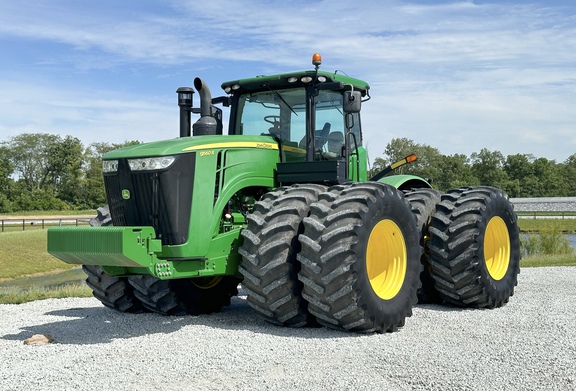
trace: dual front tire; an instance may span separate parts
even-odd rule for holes
[[[231,298],[239,293],[237,289],[240,279],[232,276],[220,276],[214,277],[167,280],[163,280],[151,275],[139,275],[120,277],[109,275],[100,266],[92,265],[83,265],[83,270],[87,275],[86,283],[92,289],[94,297],[107,307],[121,312],[136,313],[149,311],[164,315],[192,315],[207,314],[218,312],[225,306],[230,305]],[[108,207],[98,208],[98,215],[90,221],[90,226],[111,226],[112,224]]]

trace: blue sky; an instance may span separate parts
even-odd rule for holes
[[[178,113],[175,90],[180,86],[192,86],[196,75],[207,82],[214,96],[223,94],[219,84],[230,79],[311,68],[310,57],[315,51],[323,55],[323,71],[339,70],[370,83],[372,99],[363,105],[362,116],[365,143],[371,160],[381,155],[391,138],[405,137],[436,148],[445,155],[474,153],[483,148],[508,154],[524,153],[563,162],[576,151],[576,1],[517,1],[311,0],[283,2],[268,0],[227,1],[167,0],[82,1],[62,0],[0,1],[0,141],[23,132],[45,132],[78,137],[85,145],[97,141],[121,142],[125,140],[150,141],[178,136]]]

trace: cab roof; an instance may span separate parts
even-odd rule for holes
[[[259,91],[269,89],[279,89],[301,87],[310,83],[316,75],[316,71],[312,70],[287,73],[241,79],[224,82],[221,87],[227,93]],[[318,80],[316,84],[320,85],[328,83],[342,83],[341,89],[348,89],[361,90],[363,97],[368,93],[369,85],[365,81],[335,73],[323,71],[317,71]],[[310,77],[310,81],[302,81],[306,77]]]

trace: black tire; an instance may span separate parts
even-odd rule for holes
[[[435,282],[430,273],[431,268],[428,261],[429,251],[428,247],[429,234],[428,230],[431,218],[436,209],[436,205],[440,202],[443,193],[438,190],[427,188],[420,188],[406,193],[406,197],[416,218],[416,222],[420,235],[420,244],[424,250],[422,254],[421,261],[423,268],[420,278],[422,285],[417,294],[418,299],[418,303],[441,303],[441,298],[434,286]]]
[[[309,303],[309,311],[316,316],[319,323],[329,328],[362,332],[391,332],[404,325],[406,317],[412,316],[412,308],[417,300],[416,292],[420,285],[419,276],[422,268],[420,260],[422,250],[419,244],[419,238],[414,216],[402,192],[388,185],[374,182],[334,186],[319,196],[318,202],[311,204],[311,215],[304,219],[304,233],[299,237],[303,247],[297,259],[303,264],[298,278],[304,283],[302,295]]]
[[[92,290],[93,296],[99,300],[105,306],[121,312],[134,313],[139,313],[144,311],[142,304],[134,295],[133,288],[128,282],[126,277],[115,277],[108,274],[102,270],[99,266],[89,265],[83,265],[82,268],[87,275],[86,283]]]
[[[237,287],[240,280],[231,276],[227,276],[166,280],[162,280],[150,275],[132,276],[129,281],[135,289],[135,295],[143,304],[146,309],[162,315],[172,315],[176,316],[208,314],[221,311],[222,307],[230,305],[230,299],[238,293]]]
[[[442,196],[442,200],[437,206],[437,212],[433,215],[429,231],[431,236],[429,241],[431,272],[436,282],[436,287],[445,302],[457,306],[477,308],[493,308],[503,306],[513,294],[519,272],[520,250],[519,229],[517,223],[517,217],[507,195],[498,188],[483,187],[469,187],[453,190]]]
[[[144,308],[141,302],[135,297],[133,288],[129,283],[127,277],[118,277],[112,276],[103,271],[101,267],[93,265],[83,265],[82,268],[87,275],[86,283],[92,289],[93,295],[96,298],[105,306],[121,312],[136,313],[144,312]],[[111,226],[112,224],[108,206],[98,208],[96,217],[90,220],[90,226]]]
[[[301,265],[295,258],[301,247],[297,236],[303,232],[302,219],[309,214],[310,204],[317,200],[318,194],[326,190],[326,186],[310,184],[282,188],[266,194],[261,201],[256,203],[253,213],[247,217],[248,225],[242,232],[244,241],[238,252],[244,257],[239,269],[244,278],[242,285],[247,294],[247,300],[251,307],[266,321],[278,325],[293,327],[301,327],[315,321],[308,311],[306,302],[301,298],[302,284],[297,277]]]
[[[130,277],[129,282],[133,287],[135,295],[142,303],[147,310],[163,315],[173,315],[178,316],[187,314],[186,308],[176,293],[177,280],[161,280],[154,276],[150,275],[139,275]]]
[[[222,308],[231,304],[231,298],[238,294],[238,286],[241,280],[233,276],[218,276],[214,277],[190,278],[189,279],[175,280],[177,284],[175,289],[181,300],[189,315],[195,315],[216,313],[220,312]]]

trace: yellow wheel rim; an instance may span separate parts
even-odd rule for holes
[[[380,221],[373,229],[368,240],[366,259],[367,274],[373,291],[381,298],[388,301],[397,295],[401,288],[405,279],[407,264],[407,252],[404,237],[400,229],[396,223],[388,219]]]
[[[484,256],[487,269],[491,277],[495,280],[501,280],[507,272],[509,266],[511,250],[509,231],[502,217],[494,216],[490,220],[486,228],[484,244]]]
[[[194,278],[190,279],[191,283],[201,289],[209,289],[214,287],[222,280],[222,276],[217,276],[213,277],[208,277]]]

